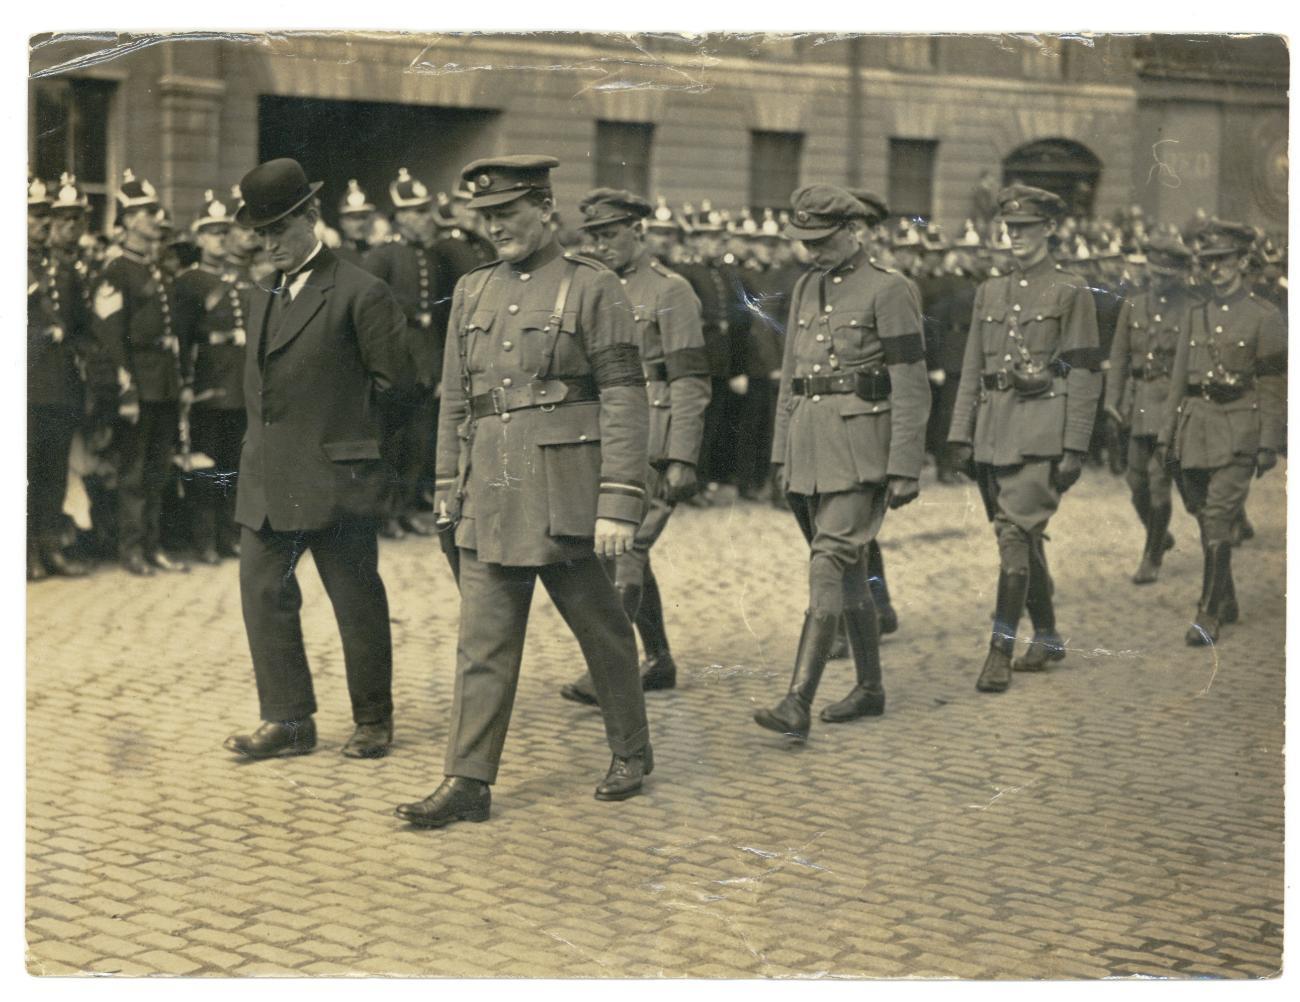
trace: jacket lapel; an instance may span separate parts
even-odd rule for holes
[[[251,296],[251,306],[250,315],[253,321],[250,333],[252,337],[249,354],[255,359],[265,356],[261,346],[262,339],[266,336],[266,323],[271,301],[271,292],[256,283]]]
[[[337,260],[327,249],[322,248],[317,261],[303,287],[293,300],[280,325],[267,347],[267,355],[282,349],[303,331],[323,306],[326,299],[326,291],[333,286]]]

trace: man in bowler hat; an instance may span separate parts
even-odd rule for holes
[[[401,344],[406,318],[386,284],[330,252],[315,236],[319,182],[309,184],[298,162],[279,158],[257,166],[240,182],[244,201],[234,221],[257,232],[275,269],[272,287],[253,289],[244,386],[249,428],[240,461],[236,517],[242,528],[240,571],[241,595],[263,722],[256,732],[231,736],[224,746],[237,754],[256,759],[309,753],[316,746],[315,699],[300,626],[301,594],[294,573],[301,554],[309,548],[335,611],[342,639],[355,731],[342,752],[349,757],[374,758],[386,755],[392,736],[392,648],[386,592],[378,571],[377,526],[388,476],[380,456],[381,410],[403,385],[405,365]]]

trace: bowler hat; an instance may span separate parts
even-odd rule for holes
[[[302,166],[293,158],[280,158],[263,163],[249,171],[240,182],[244,203],[237,211],[235,218],[240,225],[255,229],[269,225],[288,215],[315,195],[322,186],[323,182],[308,183]]]

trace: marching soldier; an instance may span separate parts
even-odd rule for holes
[[[476,185],[471,208],[480,209],[502,260],[468,273],[455,289],[442,386],[445,413],[439,430],[436,507],[454,529],[460,556],[461,609],[455,689],[444,781],[426,800],[396,807],[397,816],[419,827],[437,828],[459,820],[486,821],[516,689],[532,593],[539,577],[580,644],[595,688],[614,759],[596,794],[598,800],[622,800],[639,792],[653,764],[633,630],[599,558],[616,558],[629,551],[646,506],[648,405],[633,313],[616,276],[595,261],[563,253],[549,225],[554,210],[549,173],[559,162],[547,156],[509,156],[474,161],[462,173]]]
[[[433,246],[436,232],[432,196],[423,183],[403,168],[388,189],[394,206],[396,231],[388,242],[371,249],[362,265],[390,286],[407,316],[406,348],[413,362],[417,391],[405,413],[396,413],[385,443],[399,479],[394,488],[390,516],[381,532],[389,538],[401,538],[405,531],[426,537],[437,531],[420,518],[417,508],[421,475],[426,465],[432,429],[437,421],[437,404],[434,394],[442,370],[446,328],[435,323],[435,305],[451,291],[440,288],[441,270]]]
[[[236,289],[237,274],[226,265],[226,248],[233,215],[225,203],[206,191],[203,210],[190,227],[201,255],[198,265],[180,275],[173,284],[175,330],[186,348],[183,372],[194,398],[187,415],[193,449],[212,458],[214,466],[194,473],[192,536],[200,563],[217,564],[223,556],[239,556],[239,530],[235,520],[236,479],[245,427],[243,376],[247,336],[246,299]]]
[[[120,253],[103,268],[93,299],[95,337],[118,371],[120,392],[115,437],[119,453],[119,542],[121,562],[134,575],[152,575],[156,570],[183,571],[189,568],[167,556],[160,548],[160,513],[178,430],[179,410],[182,394],[180,367],[181,346],[173,327],[172,292],[157,263],[156,253],[161,234],[162,213],[154,187],[145,179],[137,179],[128,168],[117,194],[123,237]]]
[[[46,184],[37,178],[28,181],[27,454],[28,504],[27,579],[34,582],[50,574],[81,577],[89,569],[65,555],[61,537],[69,458],[73,438],[84,410],[83,384],[77,363],[91,332],[84,286],[75,257],[47,245],[54,213],[73,221],[83,218],[87,202],[70,175],[62,175],[57,199],[50,199]]]
[[[710,397],[709,372],[700,319],[700,305],[687,281],[667,268],[648,252],[641,237],[641,221],[652,213],[650,203],[627,191],[602,188],[590,192],[578,206],[585,219],[579,226],[593,240],[596,256],[617,274],[632,305],[650,405],[649,456],[651,468],[646,487],[649,503],[630,550],[615,560],[615,585],[628,618],[638,627],[646,657],[640,673],[643,691],[675,688],[676,670],[665,631],[663,606],[649,553],[666,526],[676,504],[698,489],[696,469],[703,430],[703,414]],[[562,688],[562,696],[573,701],[594,705],[597,699],[589,674]]]
[[[1164,554],[1174,543],[1168,532],[1172,511],[1171,479],[1156,443],[1165,419],[1171,372],[1179,338],[1193,297],[1186,283],[1193,254],[1180,241],[1158,236],[1147,245],[1148,268],[1153,277],[1153,286],[1127,299],[1118,317],[1105,384],[1105,413],[1111,422],[1128,433],[1127,481],[1133,505],[1146,533],[1140,564],[1131,581],[1139,586],[1157,581]]]
[[[1009,275],[992,277],[978,288],[949,441],[960,447],[955,454],[960,465],[975,463],[976,478],[999,544],[1000,570],[991,646],[975,687],[982,692],[1003,692],[1010,686],[1016,631],[1023,610],[1028,609],[1035,632],[1026,655],[1014,663],[1017,670],[1038,671],[1065,656],[1063,642],[1056,631],[1052,584],[1043,543],[1045,530],[1063,495],[1080,477],[1101,390],[1095,306],[1091,294],[1051,259],[1047,242],[1065,205],[1056,194],[1024,185],[1012,185],[999,192],[999,212],[1008,232],[1013,269]]]
[[[879,656],[879,623],[867,580],[865,549],[882,524],[887,508],[898,508],[917,498],[929,401],[920,313],[902,277],[871,263],[853,221],[864,216],[864,206],[843,189],[818,183],[792,193],[793,220],[786,230],[787,237],[804,242],[814,265],[792,292],[772,459],[783,466],[783,482],[796,518],[810,546],[810,598],[789,692],[776,707],[755,712],[758,725],[804,741],[810,731],[810,708],[842,616],[848,634],[858,682],[846,698],[823,709],[821,720],[837,723],[884,712],[885,699]]]
[[[1278,309],[1244,288],[1243,269],[1254,235],[1248,226],[1212,219],[1198,236],[1197,253],[1207,274],[1207,298],[1187,303],[1173,368],[1165,421],[1158,440],[1181,469],[1178,484],[1188,511],[1198,520],[1204,554],[1202,591],[1194,621],[1185,638],[1190,646],[1208,645],[1218,640],[1220,625],[1236,621],[1238,613],[1231,567],[1233,525],[1243,514],[1251,480],[1274,468],[1285,431],[1286,330]]]
[[[349,179],[347,191],[339,204],[338,216],[342,242],[335,252],[340,258],[358,266],[371,248],[369,238],[376,208],[370,201],[355,179]]]

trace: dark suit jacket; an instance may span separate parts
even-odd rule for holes
[[[401,344],[406,320],[392,292],[382,281],[322,248],[304,285],[267,342],[264,363],[259,367],[259,346],[265,338],[271,293],[255,286],[250,304],[250,326],[244,384],[248,428],[240,461],[236,521],[257,530],[267,521],[277,531],[317,530],[349,517],[378,517],[388,469],[380,458],[381,410],[389,398],[411,385],[412,374]]]

